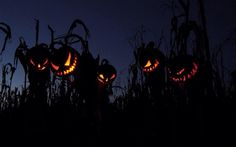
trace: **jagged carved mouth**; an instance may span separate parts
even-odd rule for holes
[[[176,76],[170,76],[170,79],[175,82],[184,82],[189,79],[190,79],[194,76],[195,76],[198,70],[198,64],[194,62],[193,61],[191,71],[186,74],[183,74],[186,72],[186,68],[183,68],[176,73]],[[177,77],[178,76],[180,77]]]
[[[67,59],[63,67],[63,70],[60,70],[60,66],[53,63],[51,63],[52,68],[56,71],[56,73],[55,71],[56,75],[61,76],[71,74],[73,72],[74,72],[75,69],[77,65],[77,60],[78,58],[76,54],[74,54],[74,58],[71,62],[71,52],[69,52]]]
[[[151,72],[155,70],[158,66],[159,65],[159,61],[157,59],[153,61],[155,62],[153,63],[152,64],[150,60],[146,61],[148,62],[144,65],[143,70],[145,72]]]

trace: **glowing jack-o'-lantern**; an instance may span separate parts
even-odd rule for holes
[[[113,65],[108,64],[107,60],[103,60],[101,65],[98,67],[97,74],[97,79],[99,82],[99,83],[107,85],[105,84],[109,84],[112,83],[115,79],[117,75],[116,69],[112,66]]]
[[[46,69],[48,67],[49,63],[49,51],[47,45],[43,44],[39,44],[41,45],[38,45],[30,49],[28,53],[29,64],[34,70],[38,71],[42,71]]]
[[[146,48],[141,48],[141,51],[139,59],[139,63],[141,67],[144,72],[149,73],[154,71],[159,68],[164,67],[163,65],[164,63],[164,56],[162,52],[156,48],[154,48],[154,43],[152,42],[150,42],[147,46]]]
[[[184,82],[188,80],[193,78],[197,73],[199,69],[199,65],[196,59],[189,55],[184,55],[186,56],[178,56],[170,60],[169,69],[168,67],[169,74],[170,79],[175,82]]]
[[[52,55],[51,58],[51,64],[52,70],[56,75],[61,76],[70,74],[75,71],[75,70],[78,65],[78,61],[79,53],[74,49],[68,46],[65,46],[54,50]]]

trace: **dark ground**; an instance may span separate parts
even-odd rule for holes
[[[235,124],[236,120],[235,113],[235,103],[230,99],[210,99],[201,104],[178,104],[165,102],[161,102],[153,104],[140,100],[130,103],[125,109],[120,110],[112,105],[108,108],[102,120],[98,121],[95,115],[91,114],[83,105],[76,107],[72,105],[54,105],[50,107],[46,105],[41,105],[34,103],[27,103],[17,108],[6,109],[0,113],[1,120],[0,124],[1,128],[1,134],[3,141],[7,141],[3,138],[9,139],[8,144],[27,144],[32,145],[31,143],[46,145],[45,144],[75,146],[73,145],[84,146],[96,146],[100,145],[107,146],[163,146],[177,147],[188,146],[207,146],[211,147],[218,146],[235,146],[235,132],[236,131]]]

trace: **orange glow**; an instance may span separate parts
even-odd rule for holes
[[[61,76],[62,74],[65,75],[69,74],[74,71],[75,67],[76,66],[71,66],[70,68],[62,72],[60,72],[57,74]]]
[[[67,66],[70,66],[71,55],[70,51],[69,54],[65,64],[63,65]]]
[[[144,72],[151,72],[155,70],[158,66],[159,65],[159,61],[156,59],[153,65],[152,64],[150,60],[149,59],[143,69]]]
[[[76,67],[77,59],[77,57],[75,57],[74,61],[71,67],[68,69],[64,71],[64,75],[71,74],[69,73],[73,72]],[[70,57],[71,55],[71,54],[70,52],[68,59],[72,57]],[[68,61],[68,60],[67,59],[67,61]],[[69,60],[69,62],[70,62],[70,61]]]
[[[98,81],[104,84],[105,84],[104,80],[105,78],[103,74],[99,74],[97,80],[98,78]]]
[[[104,77],[104,75],[102,74],[98,74],[98,78],[97,76],[98,81],[104,84],[107,84],[111,82],[111,80],[112,82],[114,78],[115,79],[116,78],[116,74],[111,74],[113,75],[109,78],[110,77]]]
[[[46,67],[47,62],[48,64],[48,59],[45,60],[43,64],[35,64],[35,62],[31,59],[30,58],[30,63],[34,66],[35,66],[36,69],[41,71],[45,69]]]
[[[40,66],[40,64],[38,64],[38,70],[43,70],[47,67],[44,66],[42,66],[44,67]]]
[[[151,66],[152,65],[150,61],[149,59],[144,67],[145,68],[147,68]]]
[[[104,78],[103,74],[99,74],[99,76],[101,79],[105,79]]]
[[[53,69],[57,71],[56,74],[56,75],[60,76],[67,75],[73,72],[75,69],[77,65],[77,58],[76,54],[73,60],[73,62],[71,65],[71,57],[72,59],[71,54],[71,52],[69,52],[68,57],[65,64],[63,65],[65,65],[64,70],[59,70],[60,66],[54,65],[56,64],[51,63]]]
[[[52,63],[51,64],[53,68],[53,69],[57,71],[59,68],[60,67]]]

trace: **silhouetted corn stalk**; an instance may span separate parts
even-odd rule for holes
[[[211,56],[212,59],[211,63],[212,61],[212,68],[213,70],[212,74],[214,81],[214,85],[215,89],[214,89],[217,96],[222,97],[224,97],[226,93],[225,94],[226,90],[225,87],[224,74],[223,57],[223,47],[224,46],[220,45],[215,52],[213,52]]]
[[[84,22],[78,19],[77,19],[75,20],[74,20],[69,29],[68,34],[68,35],[71,34],[75,34],[73,32],[75,28],[76,28],[78,24],[83,27],[84,33],[85,31],[84,38],[86,41],[87,39],[90,35],[89,30],[85,24],[84,23]]]
[[[207,68],[206,75],[206,80],[209,82],[205,82],[209,85],[207,85],[208,89],[210,95],[215,95],[213,93],[214,85],[213,87],[214,80],[212,76],[213,75],[213,71],[212,66],[210,52],[209,41],[207,31],[206,19],[205,12],[204,4],[203,0],[198,0],[198,4],[199,12],[200,22],[202,29],[203,45],[205,53],[206,59],[205,57],[206,65],[206,70]]]
[[[12,78],[15,70],[10,63],[8,63],[2,67],[2,80],[1,84],[0,99],[0,109],[4,109],[8,107],[9,103],[9,98],[11,98],[10,96],[11,92],[11,88]],[[11,30],[10,26],[5,23],[1,22],[0,23],[0,29],[5,35],[5,37],[2,48],[1,49],[0,54],[1,56],[3,52],[6,48],[6,44],[9,39],[11,39]],[[8,74],[11,73],[10,78],[10,85],[7,84],[7,74]],[[10,70],[9,68],[10,66]]]
[[[134,58],[134,63],[130,65],[128,71],[129,77],[127,85],[127,94],[126,98],[128,98],[127,101],[131,101],[135,98],[139,98],[140,97],[144,87],[144,76],[141,68],[139,65],[139,59],[142,48],[143,50],[144,44],[144,34],[145,32],[143,24],[140,29],[135,33],[134,37],[129,40],[129,43],[132,48],[134,48],[133,54]]]
[[[10,87],[9,92],[9,96],[10,94],[12,83],[13,75],[14,75],[16,68],[10,63],[6,63],[8,64],[5,64],[3,68],[4,74],[10,74],[9,81],[10,79],[9,84],[9,89]]]
[[[19,39],[20,43],[19,45],[16,49],[14,59],[14,65],[16,69],[18,65],[18,61],[20,61],[20,62],[23,67],[25,75],[24,76],[24,90],[23,95],[25,94],[26,96],[27,92],[26,94],[27,90],[27,76],[29,71],[28,70],[26,55],[28,51],[28,47],[27,47],[26,43],[22,37]]]
[[[192,50],[191,54],[199,60],[200,64],[200,67],[201,75],[199,78],[206,84],[202,84],[205,86],[206,94],[206,95],[210,96],[211,95],[213,96],[215,92],[214,87],[215,83],[221,83],[216,80],[220,80],[213,77],[214,73],[215,74],[215,76],[217,71],[213,71],[212,64],[212,58],[210,55],[210,50],[208,37],[206,23],[206,19],[204,7],[204,4],[202,0],[197,0],[198,6],[199,21],[189,19],[190,7],[190,1],[179,0],[176,5],[180,6],[178,10],[180,14],[178,15],[176,12],[176,10],[172,10],[174,15],[171,20],[171,32],[170,45],[171,47],[170,58],[175,57],[173,56],[184,55],[189,54],[188,50]],[[195,37],[194,39],[195,43],[193,48],[192,49],[188,46],[192,43],[188,40],[192,38],[189,34],[193,32]],[[176,7],[171,7],[172,9],[176,9]],[[182,21],[181,18],[186,18]]]
[[[49,31],[50,29],[51,37],[51,42],[49,46],[50,50],[50,54],[51,53],[55,50],[57,50],[56,45],[59,46],[63,47],[64,46],[70,46],[76,43],[81,43],[81,49],[85,52],[89,52],[88,49],[88,43],[85,39],[89,36],[89,31],[88,29],[82,21],[77,19],[77,20],[74,21],[70,27],[67,33],[59,36],[57,37],[55,37],[54,32],[55,32],[53,28],[50,26],[48,26]],[[57,103],[58,99],[60,99],[66,97],[66,99],[71,99],[71,95],[73,95],[74,90],[69,88],[71,88],[70,78],[74,76],[73,74],[60,77],[54,74],[51,74],[52,78],[49,85],[49,97],[48,101],[50,105],[54,102]],[[83,30],[85,33],[85,34],[84,38],[79,35],[74,33],[74,29],[78,26],[82,26]]]
[[[1,91],[0,90],[1,98],[1,109],[5,109],[14,103],[15,103],[14,94],[14,93],[11,89],[12,79],[15,71],[15,67],[13,67],[11,63],[8,63],[4,65],[2,69],[2,74]],[[7,80],[9,76],[9,83],[8,85]]]
[[[11,39],[11,31],[10,26],[5,23],[1,22],[0,25],[0,30],[4,32],[6,36],[5,37],[4,41],[3,46],[0,52],[0,54],[1,56],[6,47],[7,40]]]

